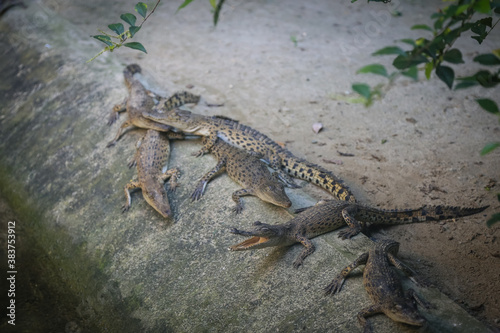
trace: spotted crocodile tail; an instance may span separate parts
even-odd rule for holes
[[[355,203],[356,199],[347,186],[343,184],[343,181],[336,177],[331,171],[327,170],[320,166],[299,158],[288,152],[281,153],[282,165],[288,174],[293,177],[305,180],[324,189],[332,194],[336,198],[340,200]]]
[[[198,103],[200,99],[200,95],[195,95],[191,93],[184,91],[175,93],[170,97],[166,100],[163,107],[164,111],[169,111],[179,107],[185,104],[196,103]]]
[[[450,219],[467,216],[480,213],[490,206],[486,206],[477,208],[468,208],[449,206],[427,206],[427,205],[420,208],[411,210],[380,210],[366,207],[362,208],[357,216],[360,221],[385,224],[394,224],[415,223],[429,221],[437,221]]]

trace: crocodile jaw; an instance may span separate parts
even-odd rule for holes
[[[267,247],[273,245],[269,245],[265,244],[271,239],[265,237],[255,236],[254,236],[238,244],[229,247],[229,250],[234,251],[240,251],[254,249]]]

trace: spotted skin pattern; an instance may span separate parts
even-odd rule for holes
[[[167,193],[164,187],[164,181],[170,178],[170,191],[174,191],[178,185],[177,180],[180,174],[177,168],[171,169],[164,172],[162,170],[167,164],[170,152],[170,146],[167,134],[152,130],[148,130],[143,138],[139,140],[135,156],[133,161],[129,163],[129,167],[137,164],[137,179],[131,181],[125,186],[126,204],[122,207],[123,211],[127,211],[131,205],[131,198],[130,191],[136,189],[141,188],[145,200],[157,211],[164,217],[170,217],[171,211]]]
[[[205,136],[208,138],[204,147],[195,155],[200,156],[209,152],[219,138],[235,146],[247,150],[252,154],[266,161],[282,180],[290,187],[297,187],[291,177],[302,179],[312,183],[326,190],[339,200],[351,202],[356,202],[355,198],[346,185],[331,172],[317,165],[295,156],[290,152],[265,135],[250,127],[242,124],[235,120],[226,117],[216,116],[210,117],[197,114],[188,111],[175,109],[161,113],[145,112],[143,116],[149,119],[178,129],[186,133]]]
[[[346,278],[354,269],[361,265],[365,265],[363,276],[363,283],[368,294],[374,304],[360,311],[357,316],[358,320],[364,328],[365,333],[372,332],[372,328],[366,317],[379,313],[384,313],[390,318],[395,321],[416,326],[422,326],[425,322],[425,318],[421,315],[414,302],[415,301],[420,305],[428,309],[432,306],[417,295],[413,289],[408,289],[405,295],[400,278],[394,269],[393,266],[409,276],[414,275],[414,272],[396,257],[399,250],[399,243],[391,240],[381,240],[377,244],[367,252],[358,257],[354,262],[344,268],[325,289],[325,295],[339,293]]]
[[[332,200],[324,200],[309,208],[300,211],[298,215],[286,223],[278,225],[272,225],[259,222],[254,222],[255,228],[251,231],[244,231],[234,228],[230,231],[235,234],[252,237],[243,242],[230,247],[230,250],[239,251],[262,248],[273,246],[287,246],[300,242],[305,248],[293,263],[296,268],[302,265],[304,259],[316,250],[310,239],[348,225],[347,229],[339,232],[339,238],[348,239],[358,234],[365,223],[382,224],[401,224],[443,220],[466,216],[482,212],[488,207],[472,208],[466,208],[447,206],[424,206],[420,208],[409,210],[382,210],[359,204]]]
[[[108,125],[112,125],[118,118],[120,113],[126,111],[128,115],[128,119],[122,123],[113,140],[108,143],[107,148],[115,145],[123,133],[125,129],[131,126],[165,132],[171,131],[173,127],[152,121],[143,117],[142,113],[145,111],[150,111],[155,105],[154,97],[152,95],[134,75],[142,71],[140,66],[136,64],[132,64],[127,66],[123,72],[126,86],[129,92],[129,97],[122,103],[115,105],[108,119]],[[197,103],[200,97],[187,92],[178,92],[163,102],[164,107],[168,109],[173,109],[189,103]],[[183,138],[183,135],[179,133],[177,134],[172,133],[171,138]]]
[[[199,200],[203,194],[207,184],[220,170],[225,169],[230,178],[242,186],[244,188],[233,193],[232,198],[237,204],[233,210],[237,213],[241,213],[243,206],[240,196],[253,195],[258,197],[262,200],[286,208],[291,207],[291,202],[285,192],[284,187],[277,177],[271,175],[266,165],[256,157],[243,150],[233,146],[219,139],[215,144],[211,146],[210,151],[218,160],[217,165],[201,179],[192,195],[192,200]],[[208,137],[204,137],[201,142],[206,143]]]

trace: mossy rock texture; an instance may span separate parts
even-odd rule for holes
[[[242,240],[229,232],[231,227],[248,228],[254,221],[281,224],[292,217],[290,212],[264,203],[253,197],[244,198],[245,210],[237,217],[232,211],[231,193],[239,187],[224,174],[209,184],[202,201],[191,203],[190,195],[200,177],[216,163],[212,155],[196,158],[190,155],[201,147],[198,140],[173,141],[169,166],[181,168],[181,186],[170,197],[174,217],[166,221],[146,203],[139,192],[133,194],[131,211],[122,214],[121,207],[125,200],[123,187],[135,174],[126,167],[135,150],[134,143],[145,131],[132,129],[113,148],[106,148],[106,143],[112,139],[119,125],[106,126],[107,117],[114,104],[122,101],[126,94],[122,73],[124,66],[111,56],[90,64],[85,64],[95,50],[83,41],[82,33],[47,7],[41,9],[36,2],[27,1],[28,9],[11,9],[0,21],[0,47],[2,51],[0,97],[0,174],[1,195],[17,221],[19,263],[18,276],[26,272],[30,279],[19,279],[20,287],[34,292],[18,308],[17,327],[12,327],[2,317],[1,332],[23,328],[27,332],[37,325],[45,325],[46,331],[87,332],[361,332],[356,313],[370,303],[358,274],[347,280],[342,292],[334,297],[323,297],[322,290],[342,268],[371,246],[372,241],[361,234],[350,241],[340,241],[335,232],[315,238],[316,252],[306,259],[303,268],[294,269],[291,264],[303,247],[297,245],[287,248],[232,253],[227,247]],[[485,332],[486,328],[436,289],[414,287],[437,308],[422,313],[430,323],[422,330],[432,332]],[[413,332],[414,328],[392,322],[385,315],[372,318],[376,332]],[[296,208],[312,204],[314,200],[299,190],[288,190]],[[42,12],[50,19],[36,29],[26,30],[23,26]],[[58,304],[46,310],[45,316],[33,316],[38,311],[29,304]],[[198,105],[194,111],[207,114],[215,111]],[[2,245],[5,239],[6,221],[2,217]],[[41,291],[33,284],[44,285]]]

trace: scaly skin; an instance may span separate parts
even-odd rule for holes
[[[279,177],[291,187],[297,187],[290,176],[308,181],[326,190],[342,201],[355,202],[355,198],[348,188],[331,172],[315,164],[306,161],[295,156],[290,152],[265,135],[249,127],[229,118],[217,116],[213,117],[204,116],[187,111],[177,109],[168,111],[164,109],[164,113],[142,113],[145,118],[176,128],[184,132],[208,137],[205,147],[197,153],[199,157],[210,150],[219,138],[235,146],[242,148],[267,161],[273,169],[277,172]]]
[[[108,125],[112,125],[118,118],[120,112],[127,111],[128,119],[120,127],[114,139],[107,144],[107,148],[113,146],[121,136],[125,128],[132,126],[164,132],[172,131],[172,127],[152,121],[143,117],[142,113],[145,111],[150,111],[155,105],[154,99],[138,79],[134,77],[134,73],[141,73],[141,67],[135,63],[126,67],[124,71],[124,76],[126,85],[129,92],[129,98],[122,103],[115,105],[108,119]],[[188,103],[197,103],[200,97],[186,92],[181,92],[175,94],[163,103],[164,108],[170,110]],[[184,137],[180,134],[176,134],[178,139]],[[171,137],[174,138],[173,134]]]
[[[263,248],[273,246],[288,246],[298,242],[306,247],[294,262],[296,268],[302,265],[304,259],[316,250],[310,239],[322,234],[333,231],[347,224],[349,228],[338,233],[342,239],[350,238],[361,232],[361,224],[369,223],[380,224],[399,224],[450,219],[479,213],[488,207],[474,208],[465,208],[446,206],[425,206],[412,210],[381,210],[359,204],[343,202],[334,200],[321,201],[317,204],[299,213],[296,217],[284,224],[276,225],[265,224],[258,221],[254,223],[255,227],[252,231],[242,231],[234,228],[230,231],[234,234],[252,237],[228,249],[238,251]]]
[[[422,306],[429,309],[431,305],[422,299],[410,288],[405,295],[399,276],[391,266],[391,264],[402,271],[409,276],[413,276],[413,271],[403,263],[397,259],[396,255],[399,249],[399,243],[391,240],[384,240],[379,242],[371,249],[359,257],[351,264],[345,267],[337,277],[325,288],[326,294],[333,294],[340,292],[342,285],[349,274],[360,265],[365,265],[363,277],[363,283],[368,294],[374,304],[360,311],[357,316],[359,321],[363,325],[365,333],[372,332],[372,328],[366,317],[379,313],[384,313],[390,318],[395,321],[416,326],[421,326],[426,322],[424,317],[420,314],[413,300],[417,302]]]
[[[262,200],[276,205],[282,207],[287,208],[291,206],[291,202],[285,193],[283,184],[278,179],[270,173],[266,165],[256,157],[243,150],[233,146],[219,139],[209,150],[217,158],[218,164],[201,179],[192,195],[192,200],[199,200],[203,194],[207,184],[223,167],[232,179],[244,188],[233,193],[232,197],[237,205],[233,210],[237,213],[241,213],[243,206],[240,197],[247,195],[253,195],[258,197]],[[204,136],[202,142],[205,144],[208,139]]]
[[[130,208],[131,202],[130,190],[141,188],[143,196],[148,203],[165,218],[169,217],[171,213],[169,202],[164,186],[164,181],[170,178],[170,191],[174,191],[178,185],[177,180],[180,171],[177,168],[168,170],[164,172],[161,171],[165,167],[169,157],[170,149],[169,141],[166,135],[154,130],[148,130],[146,134],[138,143],[138,147],[134,159],[128,166],[137,165],[137,179],[130,182],[125,186],[125,193],[127,200],[126,204],[122,207],[124,212]]]

